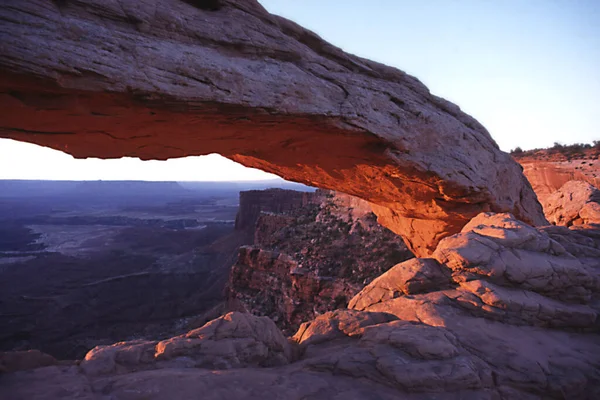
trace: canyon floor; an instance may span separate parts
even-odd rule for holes
[[[252,243],[247,233],[234,230],[240,188],[268,187],[269,183],[231,185],[189,184],[137,182],[47,182],[3,181],[0,199],[0,350],[39,349],[59,359],[82,358],[93,346],[138,338],[157,338],[184,332],[189,320],[196,320],[223,300],[223,289],[240,245]]]

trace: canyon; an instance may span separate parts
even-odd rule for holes
[[[0,350],[38,349],[60,359],[82,358],[94,346],[135,338],[164,337],[185,331],[187,321],[205,313],[222,301],[222,291],[239,246],[251,242],[251,237],[234,229],[239,189],[200,183],[190,190],[175,182],[70,182],[0,181]]]
[[[327,311],[346,307],[349,299],[390,266],[412,257],[400,237],[379,225],[368,203],[344,194],[307,188],[302,191],[278,188],[264,189],[270,185],[295,187],[288,182],[238,183],[239,187],[264,187],[260,190],[237,191],[237,187],[204,183],[187,184],[194,191],[174,182],[70,182],[0,181],[3,190],[0,198],[0,350],[40,350],[60,360],[81,358],[94,347],[125,340],[171,337],[183,333],[231,310],[243,311],[272,318],[286,334],[292,335],[301,324]]]
[[[2,108],[0,136],[44,145],[81,157],[135,156],[149,160],[217,152],[236,161],[309,185],[346,193],[358,199],[321,191],[313,195],[291,194],[280,202],[282,192],[246,193],[241,198],[262,200],[241,205],[235,224],[253,243],[241,248],[229,279],[227,305],[235,309],[172,337],[137,338],[96,346],[78,360],[59,360],[35,350],[0,354],[0,391],[10,399],[110,399],[129,400],[177,398],[236,399],[600,399],[600,233],[598,199],[591,182],[560,182],[547,193],[557,207],[543,209],[520,164],[500,150],[485,128],[455,105],[431,94],[422,83],[402,71],[347,54],[291,21],[269,14],[255,0],[178,1],[8,1],[0,5],[0,102]],[[353,247],[353,236],[366,227],[373,235],[374,250],[364,251],[371,238]],[[296,296],[313,297],[308,308],[298,302],[299,318],[285,305]],[[375,228],[373,214],[384,228]],[[327,253],[341,247],[343,255]],[[384,259],[398,251],[398,259]],[[405,257],[404,249],[417,257]]]

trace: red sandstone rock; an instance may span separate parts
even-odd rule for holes
[[[470,218],[483,211],[508,212],[536,226],[545,223],[538,201],[516,162],[496,145],[484,127],[453,104],[431,94],[421,82],[399,70],[345,53],[311,32],[283,18],[269,14],[254,0],[222,0],[219,7],[204,7],[205,2],[161,1],[25,1],[7,0],[0,7],[0,97],[1,123],[0,136],[44,145],[81,157],[111,157],[132,156],[144,159],[163,159],[216,152],[246,165],[269,171],[291,180],[342,191],[380,205],[375,211],[384,225],[403,236],[416,255],[430,255],[439,240],[459,231]]]
[[[311,193],[275,190],[242,192],[238,222],[244,221],[245,226],[254,223],[254,246],[241,247],[238,258],[231,270],[227,293],[229,308],[272,318],[285,333],[292,333],[297,330],[300,324],[328,311],[346,307],[348,300],[361,290],[364,285],[396,263],[412,257],[400,237],[379,225],[368,202],[348,195],[322,190]],[[281,214],[264,211],[279,211]]]
[[[374,280],[367,286],[349,302],[348,307],[354,309],[363,310],[374,304],[401,296],[438,290],[448,287],[450,282],[450,270],[439,264],[436,260],[430,259],[413,259],[399,264],[395,266]]]
[[[353,336],[362,335],[364,327],[388,322],[396,319],[396,317],[390,314],[369,312],[350,310],[335,310],[319,316],[313,320],[302,324],[292,339],[300,345],[307,346],[330,341],[342,336]]]
[[[543,205],[548,220],[553,224],[566,226],[588,224],[600,224],[600,190],[584,181],[568,181],[558,190],[547,197]]]
[[[528,158],[518,159],[519,163],[523,166],[523,171],[536,194],[543,207],[547,201],[548,196],[558,190],[567,182],[573,180],[584,181],[596,187],[600,187],[600,160],[597,156],[594,158],[590,158],[571,160],[540,160]]]

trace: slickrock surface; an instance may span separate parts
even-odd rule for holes
[[[435,357],[438,371],[448,371],[436,376],[440,388],[462,387],[483,388],[493,386],[505,398],[594,398],[600,395],[600,337],[598,333],[600,258],[588,257],[600,249],[599,231],[585,235],[563,228],[551,226],[541,231],[526,225],[507,214],[480,214],[464,227],[461,233],[442,240],[431,259],[418,259],[399,264],[369,285],[350,302],[350,306],[359,310],[390,313],[402,320],[389,323],[405,325],[407,320],[420,327],[424,326],[447,340],[428,340],[428,344],[440,345],[442,355]],[[451,276],[453,288],[428,290],[424,293],[407,294],[403,289],[417,277],[419,285],[435,282],[440,276]],[[410,334],[402,334],[394,330],[393,334],[401,337],[402,349],[410,353]],[[413,385],[410,390],[426,390],[426,381],[418,388],[419,379],[402,384]],[[403,359],[394,363],[414,372],[413,365]],[[562,237],[570,251],[552,237]],[[423,354],[429,351],[426,347],[417,357],[427,359]],[[403,379],[403,375],[394,375],[394,379]],[[440,359],[448,360],[440,365]],[[435,368],[430,364],[427,371]]]
[[[546,222],[536,197],[516,162],[498,148],[484,127],[453,104],[431,94],[421,82],[399,70],[345,53],[285,18],[271,15],[255,0],[182,1],[178,0],[60,0],[5,0],[0,6],[0,136],[48,146],[81,157],[110,157],[133,156],[152,160],[217,152],[243,164],[272,172],[290,180],[349,193],[381,206],[375,211],[384,225],[404,237],[416,255],[429,256],[441,239],[457,232],[480,211],[510,212],[522,220],[539,226]]]
[[[318,190],[314,193],[274,190],[241,192],[238,225],[247,225],[254,221],[254,245],[240,248],[237,261],[231,269],[227,292],[227,298],[230,309],[270,317],[284,333],[291,334],[299,328],[300,324],[328,311],[346,307],[350,299],[372,280],[395,264],[413,257],[399,236],[378,224],[369,203],[355,197],[326,190]]]
[[[441,241],[432,258],[411,260],[399,264],[368,285],[350,304],[354,309],[332,311],[304,324],[288,343],[269,319],[233,312],[186,335],[161,342],[133,342],[98,348],[90,352],[80,366],[52,366],[0,375],[0,386],[11,399],[40,399],[44,398],[137,400],[173,398],[192,399],[201,394],[206,399],[434,399],[596,399],[600,397],[600,327],[597,316],[600,311],[600,258],[589,256],[600,250],[600,232],[580,226],[575,230],[557,226],[535,229],[506,214],[481,213],[458,234]]]
[[[202,327],[191,331],[184,335],[161,341],[137,341],[123,342],[108,346],[98,346],[89,352],[81,364],[82,370],[88,375],[103,375],[136,371],[142,369],[171,368],[179,367],[192,368],[227,369],[254,366],[272,366],[288,364],[291,356],[290,344],[269,318],[239,313],[230,313],[211,321]]]
[[[567,182],[558,190],[547,197],[543,205],[547,219],[553,224],[566,226],[588,224],[600,224],[600,190],[586,182],[573,180]]]

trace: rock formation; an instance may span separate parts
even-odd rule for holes
[[[519,161],[523,167],[523,172],[531,184],[542,206],[546,205],[548,196],[560,189],[563,185],[572,180],[583,181],[596,187],[600,187],[600,160],[590,160],[558,161],[550,162],[524,159]]]
[[[400,237],[379,225],[369,203],[351,196],[326,190],[318,190],[314,193],[276,190],[272,190],[240,192],[240,208],[237,218],[239,225],[248,225],[254,220],[254,245],[240,248],[237,262],[232,266],[227,293],[227,300],[231,310],[241,310],[258,315],[270,317],[284,333],[294,333],[301,323],[312,319],[317,315],[339,308],[345,308],[349,300],[373,279],[395,264],[412,257]]]
[[[597,315],[600,310],[600,232],[584,234],[558,225],[538,230],[519,221],[509,214],[482,213],[468,223],[460,233],[442,240],[431,258],[411,260],[398,264],[370,284],[350,302],[351,309],[326,313],[302,325],[288,343],[270,320],[245,314],[231,313],[185,335],[159,342],[129,342],[98,348],[90,352],[80,366],[51,366],[1,375],[0,382],[5,395],[12,399],[34,399],[39,392],[50,398],[83,399],[132,399],[196,398],[200,392],[207,399],[243,399],[256,398],[293,399],[428,399],[438,397],[453,399],[595,399],[600,397],[600,335]]]
[[[600,187],[600,145],[596,144],[592,147],[586,147],[580,144],[569,146],[556,146],[546,149],[538,149],[511,153],[516,160],[522,165],[524,173],[531,184],[542,206],[546,205],[548,196],[558,190],[567,182],[573,180],[584,181],[595,187]]]
[[[0,6],[0,136],[53,147],[77,156],[167,158],[216,152],[240,162],[310,185],[339,190],[372,202],[380,221],[403,237],[420,258],[397,264],[380,278],[372,281],[350,301],[351,309],[328,312],[307,323],[288,341],[270,319],[232,312],[186,334],[161,341],[131,341],[93,349],[78,365],[54,365],[0,375],[2,396],[12,399],[58,398],[139,400],[172,398],[241,399],[426,399],[431,397],[493,399],[600,399],[599,272],[600,232],[587,226],[533,228],[546,222],[533,191],[517,164],[498,148],[482,125],[450,103],[431,94],[419,81],[403,72],[345,53],[288,20],[268,14],[255,0],[180,1],[6,0]],[[281,218],[266,230],[285,223]]]
[[[267,13],[256,0],[189,1],[173,0],[158,1],[42,0],[28,1],[6,0],[0,6],[0,82],[1,136],[51,147],[79,157],[139,157],[143,159],[163,159],[216,152],[248,166],[260,168],[297,182],[342,191],[380,205],[375,211],[384,225],[403,236],[416,255],[429,255],[442,238],[457,232],[481,211],[510,212],[523,221],[538,225],[546,222],[532,189],[511,157],[501,151],[484,128],[455,105],[431,94],[422,83],[402,71],[347,54],[291,21]]]
[[[113,345],[97,347],[88,353],[81,364],[82,372],[92,376],[138,371],[142,369],[171,368],[194,368],[227,369],[253,366],[260,367],[283,365],[289,363],[291,356],[291,346],[269,318],[252,316],[248,314],[236,313],[229,313],[187,333],[187,334],[161,341],[136,341],[117,343]]]
[[[235,228],[238,230],[247,230],[254,233],[257,220],[262,212],[267,212],[280,214],[294,210],[306,205],[311,201],[314,196],[309,192],[302,192],[293,190],[277,189],[271,189],[267,190],[253,190],[240,192],[239,201],[239,210],[237,215]]]
[[[0,373],[14,372],[24,370],[29,370],[58,364],[58,361],[53,357],[38,350],[30,350],[26,351],[0,352]]]
[[[558,190],[547,197],[543,205],[547,219],[553,224],[566,226],[588,224],[600,224],[600,190],[584,181],[568,181]]]

